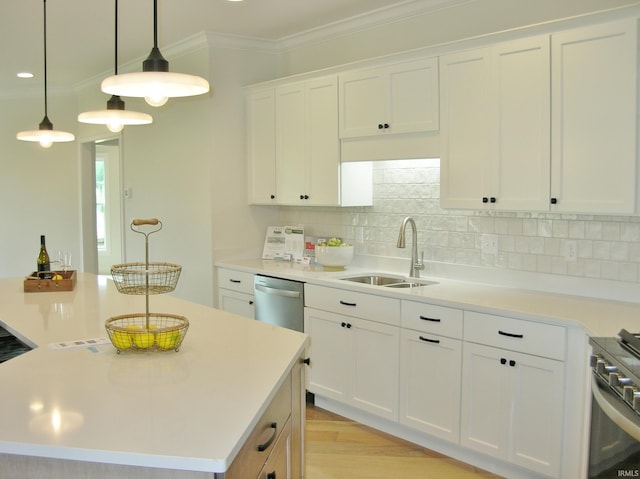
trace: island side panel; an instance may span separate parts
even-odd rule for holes
[[[68,479],[79,478],[104,479],[122,478],[133,479],[196,479],[211,479],[215,477],[213,473],[194,471],[190,471],[121,465],[47,458],[31,456],[23,456],[0,453],[0,476],[4,479],[13,479],[34,478],[38,477],[50,479]]]

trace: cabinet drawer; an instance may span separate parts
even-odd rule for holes
[[[251,273],[228,269],[218,269],[218,287],[245,293],[253,294],[253,279],[254,275]]]
[[[291,376],[288,376],[267,409],[261,417],[231,465],[224,475],[225,479],[257,478],[275,446],[278,438],[284,430],[292,409],[292,395]]]
[[[566,328],[559,326],[474,312],[464,311],[464,340],[528,354],[560,360],[565,360],[566,344]]]
[[[427,304],[414,301],[402,301],[401,306],[401,327],[414,330],[458,339],[462,339],[463,325],[463,311],[458,309]]]
[[[381,297],[375,295],[319,286],[310,284],[305,284],[305,305],[312,308],[370,320],[397,326],[400,326],[400,300],[392,298]]]

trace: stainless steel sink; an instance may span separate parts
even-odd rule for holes
[[[394,276],[370,274],[372,275],[366,275],[350,277],[340,278],[342,280],[377,286],[380,286],[392,288],[411,288],[431,285],[437,283],[433,281],[414,280],[413,278],[406,278]]]
[[[372,285],[383,286],[394,284],[402,283],[404,280],[400,277],[387,276],[381,275],[366,275],[354,277],[342,278],[342,280],[360,283]]]
[[[432,285],[434,284],[438,284],[437,282],[431,281],[426,281],[422,282],[406,282],[390,284],[386,285],[387,287],[394,288],[412,288]]]

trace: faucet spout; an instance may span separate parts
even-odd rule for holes
[[[417,245],[417,228],[415,222],[412,217],[406,217],[401,225],[397,243],[397,248],[406,248],[406,230],[408,223],[412,228],[412,245],[410,271],[409,276],[411,277],[420,278],[420,271],[424,269],[424,263],[418,260]]]

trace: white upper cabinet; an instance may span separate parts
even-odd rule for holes
[[[488,208],[511,210],[539,210],[548,208],[549,196],[549,141],[550,136],[549,115],[549,41],[547,35],[508,42],[490,47],[447,55],[440,58],[441,128],[441,205],[450,208]]]
[[[338,85],[336,76],[328,76],[315,79],[284,84],[267,90],[260,90],[250,94],[248,99],[249,175],[249,202],[255,204],[299,205],[310,206],[341,206],[343,196],[348,199],[348,206],[371,205],[372,183],[366,184],[361,180],[371,177],[371,165],[364,165],[355,172],[341,168],[338,132]],[[350,174],[356,174],[361,184],[358,188],[353,188],[354,182],[350,181]],[[343,184],[352,185],[348,193],[340,190]]]
[[[340,138],[346,138],[439,130],[438,97],[438,67],[436,57],[417,61],[397,64],[380,68],[346,73],[340,75]]]
[[[250,93],[247,99],[247,144],[248,166],[248,203],[263,204],[276,203],[276,179],[275,174],[276,149],[275,126],[275,96],[273,88],[255,91]]]
[[[440,57],[441,153],[441,205],[446,208],[477,208],[482,206],[481,199],[485,194],[486,185],[489,181],[491,148],[493,143],[490,139],[493,129],[490,124],[490,49],[479,49]]]
[[[638,57],[637,18],[572,30],[552,35],[552,176],[551,199],[553,211],[630,214],[637,211],[638,160],[637,141],[638,125],[637,121]]]

